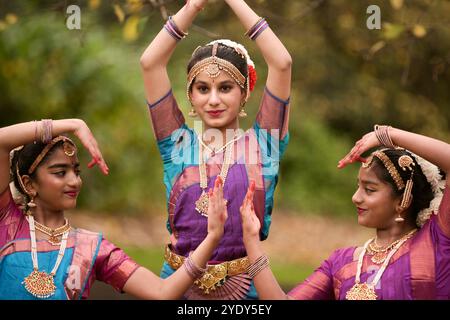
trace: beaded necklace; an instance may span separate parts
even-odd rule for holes
[[[210,150],[212,156],[214,156],[216,152],[219,152],[225,148],[224,157],[224,161],[222,165],[220,174],[219,174],[222,179],[224,186],[226,180],[229,168],[231,164],[231,160],[233,151],[234,142],[238,140],[241,136],[241,134],[228,142],[223,146],[217,150],[212,149],[207,146],[202,140],[199,135],[198,138],[200,143],[199,148],[199,162],[200,184],[202,191],[201,195],[195,203],[195,209],[203,216],[207,217],[208,208],[209,204],[209,197],[206,191],[207,185],[207,181],[206,164],[203,158],[203,149],[206,148]]]
[[[346,296],[346,300],[376,300],[377,296],[375,292],[375,287],[382,276],[392,257],[405,241],[406,242],[418,229],[414,229],[408,233],[400,239],[400,240],[389,253],[380,268],[377,272],[374,278],[371,283],[360,283],[360,277],[362,269],[363,259],[369,245],[374,239],[374,238],[368,240],[364,245],[363,249],[358,258],[357,270],[355,278],[355,283],[353,287],[347,292]]]
[[[54,277],[64,256],[68,238],[69,230],[65,231],[63,235],[57,259],[55,265],[49,275],[44,271],[39,271],[37,252],[37,248],[35,230],[35,222],[33,216],[29,215],[27,219],[29,223],[31,246],[31,254],[33,265],[33,271],[26,277],[22,283],[27,291],[37,298],[47,298],[55,294],[56,288],[54,281]]]

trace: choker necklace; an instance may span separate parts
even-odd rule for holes
[[[396,244],[402,240],[402,238],[399,239],[393,242],[387,246],[386,247],[380,246],[376,243],[376,238],[374,238],[369,244],[367,248],[367,254],[372,256],[371,261],[376,264],[382,264],[385,260],[386,259],[389,252],[394,248]]]
[[[354,286],[346,293],[346,300],[376,300],[377,296],[375,292],[375,287],[380,279],[385,270],[388,265],[391,258],[394,255],[404,242],[406,242],[418,229],[413,229],[401,238],[388,254],[379,270],[377,272],[372,282],[370,283],[360,283],[360,276],[362,269],[363,259],[369,245],[374,239],[374,238],[368,240],[365,244],[362,251],[359,256],[358,260],[357,269]]]
[[[24,279],[22,283],[27,291],[37,298],[47,298],[55,294],[56,288],[54,281],[54,277],[64,256],[68,238],[69,230],[67,230],[63,233],[60,247],[57,259],[55,265],[49,275],[44,271],[39,271],[37,250],[35,230],[35,222],[33,216],[29,215],[27,219],[29,223],[31,246],[31,255],[33,263],[33,271]]]
[[[50,228],[36,221],[34,221],[35,227],[35,229],[49,236],[48,242],[53,245],[60,245],[62,241],[58,238],[63,235],[66,231],[70,231],[71,227],[68,221],[68,219],[65,219],[65,224],[62,226],[55,229]]]
[[[218,150],[214,150],[208,147],[202,140],[199,135],[198,138],[200,143],[199,148],[199,162],[200,184],[202,191],[201,195],[195,203],[195,208],[197,212],[206,217],[208,216],[209,197],[206,191],[207,185],[207,181],[206,164],[203,158],[203,149],[206,148],[211,151],[211,157],[215,155],[215,153],[225,149],[224,156],[224,161],[222,165],[220,174],[219,174],[222,179],[224,186],[229,168],[231,164],[231,160],[233,151],[234,142],[238,140],[241,136],[241,134],[228,142]]]

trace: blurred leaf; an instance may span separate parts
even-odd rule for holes
[[[386,45],[385,41],[381,40],[381,41],[376,42],[369,50],[370,55],[373,55],[380,50]]]
[[[417,24],[412,28],[412,32],[415,37],[419,38],[423,38],[427,33],[427,32],[426,28],[423,25]]]
[[[138,31],[139,17],[134,15],[128,18],[123,29],[123,36],[125,40],[129,41],[133,41],[137,39],[138,35]]]
[[[403,25],[386,22],[386,23],[383,24],[383,28],[382,29],[384,38],[388,40],[393,40],[397,38],[404,32],[405,28]]]
[[[125,14],[119,4],[114,4],[113,6],[114,8],[114,12],[118,19],[121,24],[122,24],[125,18]]]
[[[94,10],[97,9],[98,9],[99,5],[100,7],[101,1],[102,0],[89,0],[89,8]]]
[[[6,29],[7,28],[7,24],[2,20],[0,20],[0,31],[2,31]]]
[[[399,10],[403,5],[404,0],[390,0],[391,5],[395,10]]]
[[[338,16],[338,23],[341,28],[346,29],[351,29],[353,28],[355,24],[355,20],[352,14],[346,13]]]
[[[11,25],[16,23],[18,21],[18,17],[14,14],[10,14],[12,13],[6,15],[5,20],[7,23]]]
[[[127,4],[129,12],[132,13],[139,13],[141,10],[143,6],[143,1],[139,0],[127,0]]]

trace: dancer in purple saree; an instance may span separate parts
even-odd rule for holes
[[[93,158],[88,167],[98,165],[104,174],[108,174],[109,170],[90,130],[82,120],[76,119],[34,121],[0,128],[0,300],[5,299],[86,299],[95,280],[103,281],[120,292],[126,292],[141,299],[175,299],[180,297],[205,270],[197,266],[205,266],[222,235],[227,214],[222,195],[222,183],[219,178],[209,196],[212,204],[209,209],[208,234],[195,251],[179,264],[184,266],[167,279],[161,279],[150,271],[138,265],[119,248],[103,238],[102,234],[72,227],[64,215],[64,211],[75,207],[82,183],[76,146],[72,140],[60,134],[67,131],[77,136]],[[10,185],[10,175],[13,181]]]
[[[358,177],[358,189],[351,199],[357,208],[359,224],[376,230],[376,236],[368,241],[361,247],[356,246],[337,250],[310,276],[286,295],[281,289],[268,266],[268,258],[264,254],[257,238],[259,223],[251,206],[253,188],[249,189],[241,210],[243,225],[244,241],[251,263],[252,274],[259,296],[264,299],[297,299],[376,300],[450,299],[450,192],[448,175],[450,171],[450,145],[441,141],[387,126],[376,126],[374,131],[365,135],[339,164],[339,169],[356,161],[363,162]],[[366,159],[362,158],[361,154],[381,144],[384,148],[375,151]],[[444,174],[448,180],[443,179]]]
[[[178,268],[176,261],[195,249],[205,236],[207,223],[205,191],[217,175],[223,178],[229,216],[222,241],[213,254],[207,272],[185,296],[189,299],[231,299],[256,298],[256,293],[246,273],[247,258],[242,236],[239,209],[251,179],[256,182],[254,207],[261,223],[260,238],[264,240],[268,236],[273,205],[273,197],[278,178],[279,161],[288,143],[288,121],[291,72],[291,58],[286,49],[269,27],[265,19],[260,17],[242,0],[224,0],[248,31],[249,36],[260,50],[267,64],[268,75],[259,111],[252,129],[244,132],[239,128],[239,118],[246,116],[244,107],[256,81],[255,67],[244,47],[230,40],[217,40],[195,49],[189,62],[186,93],[192,108],[190,116],[198,116],[201,121],[195,121],[194,130],[188,127],[172,91],[167,71],[167,65],[177,43],[188,35],[186,31],[198,13],[207,4],[207,0],[191,0],[167,22],[142,55],[141,62],[147,99],[154,131],[163,162],[168,212],[167,227],[170,233],[171,244],[167,247],[165,261],[161,274],[165,278]]]

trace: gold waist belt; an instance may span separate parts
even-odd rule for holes
[[[213,265],[207,264],[207,270],[202,277],[195,280],[194,282],[205,294],[209,294],[210,290],[214,290],[225,282],[226,278],[240,274],[245,273],[250,263],[247,256],[229,261],[222,262],[222,263]],[[185,257],[175,253],[170,249],[170,245],[166,245],[164,257],[165,259],[172,269],[176,270],[184,264]]]

